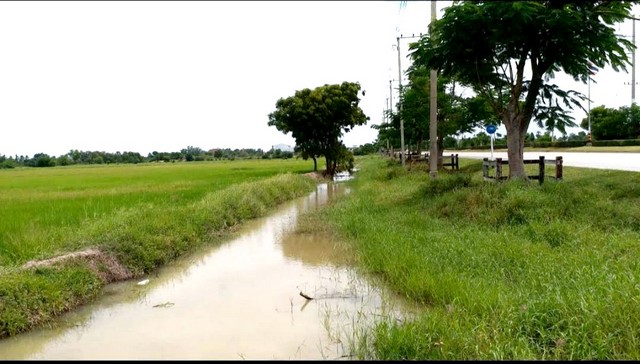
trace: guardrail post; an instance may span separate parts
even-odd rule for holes
[[[499,180],[501,179],[502,175],[502,158],[497,158],[495,159],[496,163],[496,179]]]
[[[562,180],[563,176],[563,163],[562,156],[558,156],[555,161],[556,169],[556,180]]]
[[[489,168],[488,158],[483,158],[483,176],[484,178],[488,178],[489,176],[488,172]]]
[[[539,156],[539,184],[542,185],[544,181],[545,173],[545,157],[543,156]]]

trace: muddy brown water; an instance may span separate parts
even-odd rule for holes
[[[387,294],[369,279],[362,277],[349,265],[346,252],[337,244],[323,236],[296,232],[296,224],[300,214],[349,192],[342,183],[322,183],[310,195],[285,204],[268,216],[250,221],[227,243],[190,254],[146,277],[108,285],[100,299],[65,315],[48,327],[40,328],[0,341],[0,358],[5,359],[351,359],[350,345],[361,330],[382,315],[399,318],[411,309],[398,298]],[[315,299],[306,300],[300,292]]]

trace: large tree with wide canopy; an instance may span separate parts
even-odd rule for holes
[[[340,84],[328,84],[312,89],[307,88],[296,91],[294,95],[286,98],[280,98],[276,103],[276,110],[269,114],[268,126],[274,126],[283,133],[291,132],[296,141],[296,148],[304,158],[312,158],[314,162],[314,170],[317,170],[317,157],[324,156],[326,163],[326,173],[331,176],[335,174],[339,165],[347,156],[346,149],[341,140],[343,133],[348,132],[358,125],[364,125],[369,119],[359,106],[359,92],[361,87],[359,83],[344,82]]]
[[[632,5],[639,1],[552,1],[454,1],[453,5],[445,9],[443,17],[432,23],[432,31],[420,40],[425,51],[413,59],[429,68],[437,69],[443,76],[452,77],[471,87],[490,101],[492,108],[505,126],[507,133],[509,172],[511,178],[527,178],[523,162],[525,137],[532,118],[555,118],[561,120],[572,120],[569,111],[574,107],[582,108],[580,101],[585,96],[572,90],[565,91],[550,82],[556,72],[563,72],[586,84],[590,73],[590,63],[601,68],[610,65],[615,71],[624,70],[629,63],[628,54],[635,46],[616,31],[615,25],[631,17]]]

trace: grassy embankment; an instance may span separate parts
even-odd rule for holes
[[[249,161],[102,166],[84,166],[7,170],[0,171],[0,325],[0,337],[12,335],[26,330],[78,305],[92,300],[114,276],[104,272],[112,267],[115,258],[127,277],[140,276],[198,245],[217,241],[243,220],[259,216],[278,204],[311,191],[317,182],[301,174],[312,167],[308,161],[295,160]],[[54,257],[62,253],[96,250],[110,259],[88,258],[67,260],[63,263],[23,269],[24,262]]]
[[[360,159],[358,177],[351,181],[353,192],[319,214],[329,220],[345,241],[351,241],[361,268],[379,276],[394,290],[408,299],[422,304],[425,310],[414,319],[403,323],[383,319],[371,330],[360,336],[353,350],[359,358],[386,360],[407,359],[640,359],[640,202],[640,173],[565,167],[562,183],[549,179],[541,186],[535,181],[528,185],[521,182],[490,183],[482,181],[481,160],[461,160],[461,174],[440,173],[438,179],[431,181],[425,171],[406,171],[397,164],[376,157]]]

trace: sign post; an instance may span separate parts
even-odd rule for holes
[[[487,133],[491,134],[490,135],[491,154],[490,160],[493,160],[493,155],[494,135],[497,129],[495,125],[488,125],[486,128]]]

